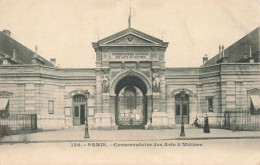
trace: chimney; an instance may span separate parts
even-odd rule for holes
[[[250,63],[254,63],[254,58],[252,57],[252,53],[251,46],[249,46],[249,61]]]
[[[222,57],[221,52],[221,45],[219,45],[219,59],[223,58]]]
[[[203,58],[203,66],[208,60],[208,55],[206,53]]]
[[[56,58],[51,58],[50,61],[55,67],[56,65]]]
[[[251,46],[249,46],[249,57],[251,58],[252,57],[252,53]]]
[[[5,29],[5,30],[2,31],[3,33],[9,37],[11,36],[11,32],[10,31]]]
[[[17,58],[16,54],[16,50],[14,48],[13,53],[13,59],[16,60]]]
[[[38,47],[39,46],[35,45],[35,51],[34,58],[37,58],[38,56]]]
[[[225,57],[224,50],[224,45],[222,45],[222,57]]]

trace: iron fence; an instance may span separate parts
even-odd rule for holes
[[[260,115],[256,114],[251,114],[251,112],[249,111],[226,111],[224,114],[224,127],[225,129],[238,130],[260,130]]]
[[[37,115],[35,114],[9,114],[9,115],[5,117],[1,117],[0,120],[0,132],[2,129],[2,132],[7,130],[8,134],[16,134],[30,132],[37,130]]]

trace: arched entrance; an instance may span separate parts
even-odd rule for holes
[[[132,76],[127,76],[123,78],[116,84],[115,89],[116,98],[115,105],[115,121],[118,127],[118,129],[143,129],[147,122],[147,96],[146,98],[147,91],[147,87],[144,82],[144,81],[139,78],[140,77]]]

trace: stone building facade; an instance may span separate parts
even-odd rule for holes
[[[226,120],[225,112],[248,111],[252,117],[259,115],[260,97],[259,32],[259,27],[226,49],[219,47],[219,54],[209,60],[207,56],[203,56],[203,66],[191,68],[165,68],[165,53],[168,43],[132,28],[129,28],[92,44],[96,53],[96,67],[79,69],[67,68],[60,68],[55,65],[55,58],[50,62],[46,60],[37,53],[37,46],[35,51],[30,50],[10,37],[10,32],[5,30],[0,33],[0,100],[8,98],[8,102],[1,102],[3,108],[8,103],[10,113],[37,114],[37,128],[45,130],[66,128],[84,125],[87,115],[90,129],[153,129],[174,128],[179,125],[182,121],[186,124],[192,124],[197,116],[199,123],[203,123],[203,119],[205,115],[209,116],[209,122],[212,127],[224,127]]]

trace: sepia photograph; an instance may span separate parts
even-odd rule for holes
[[[22,164],[27,165],[76,164],[101,165],[105,164],[122,165],[158,165],[162,164],[201,165],[233,164],[260,165],[260,20],[260,0],[97,0],[0,0],[0,165]]]

